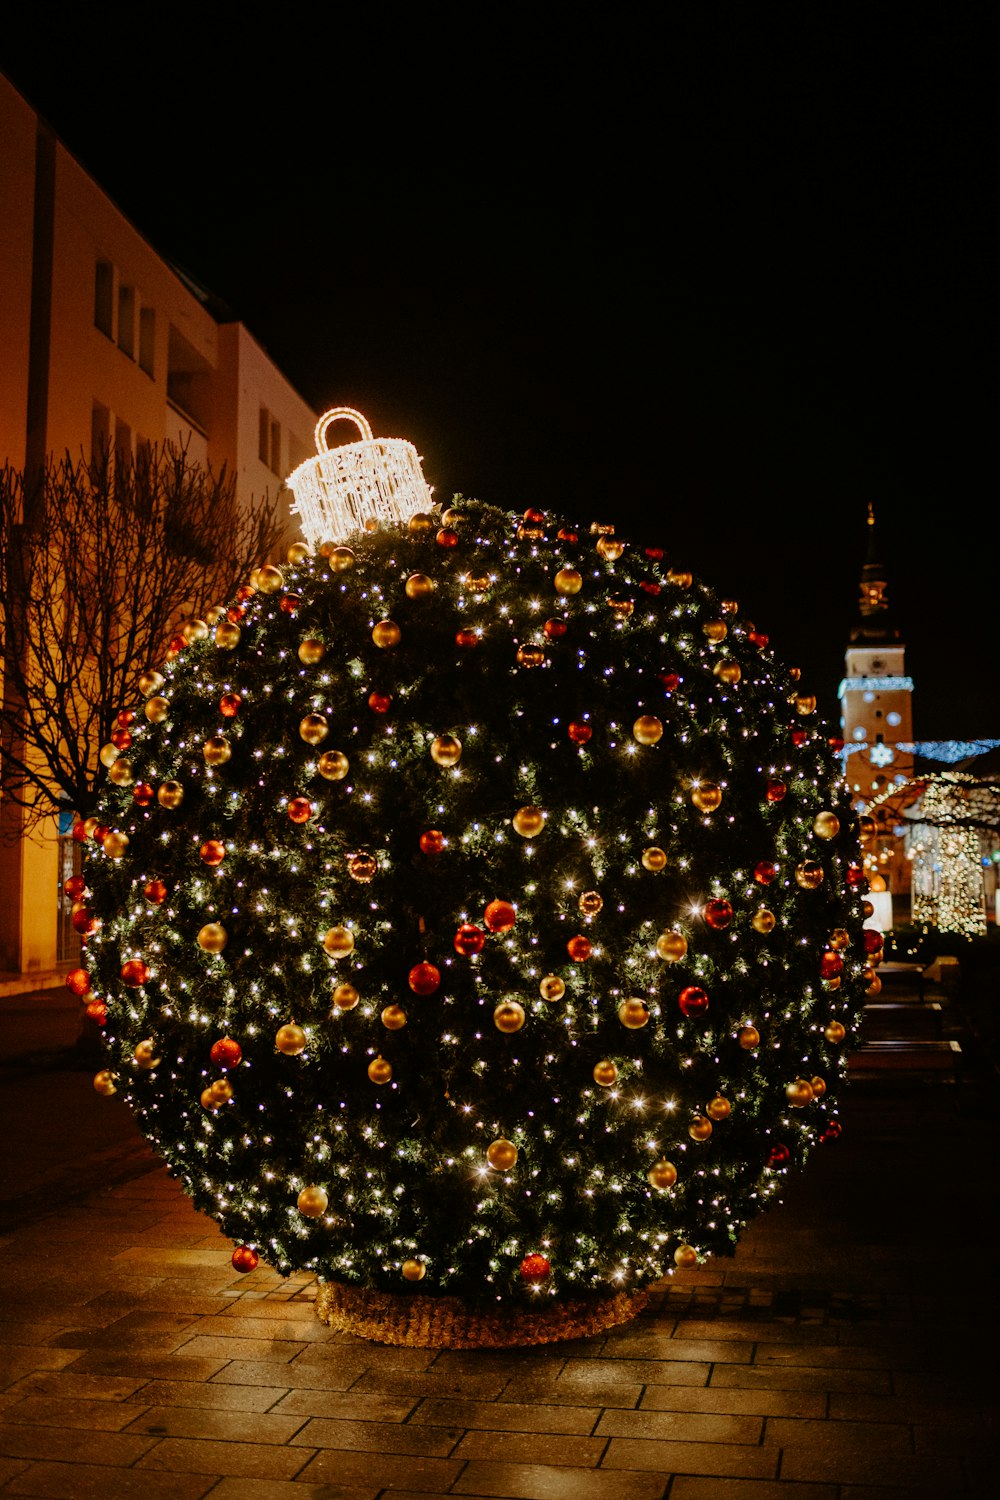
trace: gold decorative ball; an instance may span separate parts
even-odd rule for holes
[[[207,924],[201,928],[197,935],[197,942],[204,951],[214,954],[220,953],[225,949],[228,939],[228,935],[225,928],[221,924],[212,922]]]
[[[644,849],[641,858],[642,865],[647,871],[658,872],[663,870],[667,863],[667,856],[664,850],[656,846],[651,846]]]
[[[864,971],[865,987],[865,994],[872,999],[881,993],[883,987],[881,978],[872,966],[866,966]]]
[[[329,565],[332,572],[345,572],[353,569],[355,562],[355,554],[349,547],[337,546],[332,549],[328,558]]]
[[[723,615],[734,615],[738,613],[739,607],[737,600],[720,600],[720,609]]]
[[[308,1186],[299,1193],[297,1200],[297,1206],[300,1213],[306,1217],[319,1218],[326,1212],[328,1205],[328,1195],[325,1189],[319,1186]]]
[[[840,1021],[831,1020],[824,1029],[824,1036],[827,1041],[835,1045],[840,1043],[846,1038],[846,1029]]]
[[[377,1085],[387,1084],[392,1079],[392,1067],[390,1063],[380,1056],[376,1056],[368,1066],[367,1072],[370,1080]]]
[[[834,976],[821,979],[821,985],[824,991],[830,993],[836,992],[841,986],[842,980],[840,976]]]
[[[754,914],[750,922],[754,930],[763,935],[769,934],[776,926],[776,916],[768,909],[762,906]]]
[[[94,1075],[93,1084],[95,1091],[102,1096],[109,1097],[117,1092],[115,1080],[112,1072],[108,1069],[103,1069]]]
[[[461,756],[462,746],[458,738],[450,734],[444,734],[436,737],[430,746],[430,754],[435,763],[442,767],[449,768],[457,764]]]
[[[737,1037],[739,1046],[744,1050],[753,1051],[760,1045],[760,1035],[758,1029],[751,1025],[746,1025],[739,1030]]]
[[[592,1073],[595,1082],[602,1087],[611,1087],[618,1079],[618,1070],[615,1064],[609,1060],[603,1060],[595,1064]]]
[[[639,1029],[645,1026],[650,1018],[646,1004],[640,998],[629,998],[621,1002],[618,1007],[618,1016],[622,1025],[629,1029]]]
[[[710,1138],[713,1132],[713,1127],[711,1119],[704,1115],[695,1115],[689,1125],[688,1132],[691,1139],[697,1142],[702,1142]]]
[[[624,620],[629,618],[634,613],[634,603],[631,599],[624,596],[612,596],[607,599],[608,606],[618,619]]]
[[[355,987],[347,983],[338,985],[333,991],[332,996],[333,1004],[342,1011],[348,1011],[353,1009],[358,1005],[360,998],[359,993]]]
[[[785,1091],[787,1100],[791,1107],[800,1108],[811,1102],[814,1096],[814,1092],[811,1083],[803,1078],[798,1078],[786,1085]]]
[[[256,586],[261,592],[269,594],[275,593],[283,586],[284,580],[282,572],[278,567],[271,564],[267,564],[257,570],[255,577]]]
[[[658,957],[667,962],[678,962],[686,956],[688,947],[687,939],[683,934],[675,930],[668,930],[661,933],[656,943],[656,952]]]
[[[306,1049],[308,1041],[305,1031],[295,1023],[286,1023],[279,1028],[275,1036],[275,1048],[286,1056],[296,1056],[300,1054]]]
[[[217,1105],[225,1104],[234,1097],[234,1087],[227,1078],[221,1078],[214,1081],[210,1086],[209,1091]]]
[[[661,738],[663,734],[663,725],[660,719],[651,715],[642,715],[633,723],[633,738],[640,744],[646,746],[656,744]]]
[[[123,857],[129,845],[129,839],[126,834],[116,831],[112,831],[105,838],[103,844],[104,852],[111,858],[117,860]]]
[[[557,594],[564,597],[573,596],[580,592],[583,582],[582,574],[574,568],[564,567],[557,572],[554,579],[554,586]]]
[[[685,589],[691,587],[693,580],[693,574],[687,570],[670,568],[667,573],[667,581],[677,587]]]
[[[110,768],[113,763],[119,758],[121,752],[117,746],[112,743],[108,743],[101,747],[99,754],[100,763],[106,768]]]
[[[721,1095],[715,1095],[705,1107],[705,1113],[714,1121],[726,1120],[732,1113],[732,1107],[731,1102]]]
[[[674,1261],[679,1269],[691,1269],[697,1266],[698,1258],[696,1250],[688,1244],[682,1244],[674,1251]]]
[[[405,594],[411,599],[419,599],[429,597],[436,589],[435,579],[424,573],[414,573],[407,578],[405,585]]]
[[[160,1060],[155,1043],[152,1039],[145,1039],[135,1046],[133,1056],[139,1067],[149,1071],[159,1065]]]
[[[874,915],[874,907],[873,903],[866,899],[862,901],[861,909],[863,918],[867,920]]]
[[[829,947],[836,951],[841,951],[847,948],[850,942],[850,936],[847,930],[843,928],[832,929],[828,941]]]
[[[814,1076],[810,1081],[814,1098],[822,1098],[828,1088],[825,1081],[821,1076]]]
[[[601,535],[596,544],[596,549],[599,554],[608,561],[617,561],[622,556],[625,549],[625,542],[611,536]]]
[[[716,782],[704,781],[693,787],[690,794],[693,805],[701,811],[707,813],[716,810],[722,802],[722,790]]]
[[[529,643],[520,645],[516,653],[516,660],[519,665],[529,669],[538,667],[543,665],[545,661],[545,649],[537,644]]]
[[[832,840],[838,836],[840,829],[840,822],[838,817],[830,811],[821,811],[815,818],[813,824],[813,831],[819,837],[825,840]]]
[[[232,748],[225,736],[214,736],[205,742],[203,746],[203,754],[206,764],[210,766],[219,766],[228,762],[232,754]]]
[[[308,560],[312,554],[309,545],[301,540],[290,544],[287,549],[286,556],[288,563],[294,566],[301,564]]]
[[[168,780],[160,785],[157,792],[157,799],[160,805],[168,809],[176,809],[182,803],[184,795],[184,788],[178,781]]]
[[[405,1012],[399,1005],[393,1004],[384,1008],[381,1013],[381,1022],[388,1029],[392,1031],[400,1030],[407,1025],[407,1017]]]
[[[169,717],[170,707],[169,701],[165,697],[157,695],[149,698],[144,706],[144,713],[150,723],[163,723]]]
[[[506,1034],[512,1034],[520,1030],[525,1022],[525,1012],[523,1008],[518,1002],[508,1001],[500,1004],[495,1008],[493,1017],[494,1023],[498,1030]]]
[[[350,876],[360,883],[369,883],[376,875],[378,868],[376,856],[364,851],[355,853],[349,857],[347,865]]]
[[[488,1164],[498,1171],[506,1171],[513,1167],[518,1158],[518,1148],[510,1141],[505,1138],[498,1138],[489,1145],[486,1153]]]
[[[226,607],[222,605],[214,605],[206,611],[205,619],[207,627],[213,628],[222,620],[226,618],[227,612]]]
[[[131,764],[127,759],[119,758],[109,768],[109,780],[116,785],[126,785],[132,782],[132,771]]]
[[[302,718],[299,725],[299,734],[302,740],[311,746],[316,746],[326,738],[329,732],[329,725],[325,716],[317,713],[310,713]]]
[[[313,638],[307,638],[301,642],[298,648],[298,658],[303,665],[314,665],[319,663],[324,657],[326,653],[326,645],[323,641]]]
[[[593,917],[600,913],[604,904],[603,899],[597,891],[588,891],[581,894],[578,901],[578,909],[584,916]]]
[[[354,950],[354,936],[350,930],[342,926],[335,926],[328,930],[323,939],[323,945],[327,953],[336,960],[347,956]]]
[[[462,580],[463,586],[471,592],[479,594],[485,593],[489,589],[491,582],[490,576],[486,574],[479,574],[475,575],[469,574]]]
[[[423,1279],[426,1274],[426,1265],[421,1261],[414,1259],[407,1259],[402,1263],[401,1270],[402,1277],[409,1282],[418,1282]]]
[[[546,816],[543,810],[535,806],[526,806],[519,809],[514,815],[511,821],[515,831],[524,838],[531,838],[537,836],[543,828]]]
[[[727,660],[717,662],[713,672],[719,679],[728,685],[735,685],[741,680],[742,670],[737,663]]]
[[[878,893],[884,892],[887,888],[887,884],[884,877],[878,873],[873,873],[869,879],[870,891]]]
[[[218,1109],[220,1102],[216,1097],[211,1087],[208,1087],[200,1093],[200,1104],[205,1110],[214,1112]]]
[[[408,518],[407,527],[410,532],[417,533],[425,532],[431,528],[433,524],[433,518],[428,514],[424,512],[416,512]]]
[[[813,714],[816,709],[816,699],[814,695],[810,695],[802,694],[795,697],[795,708],[797,713],[801,716],[807,716]]]
[[[217,646],[222,649],[233,649],[238,645],[241,638],[241,631],[239,625],[227,620],[223,620],[216,626],[214,638]]]
[[[150,669],[139,675],[138,686],[142,696],[147,698],[159,692],[160,688],[164,685],[165,679],[163,675],[157,671]]]
[[[878,825],[874,817],[867,815],[863,815],[859,818],[858,829],[859,839],[862,845],[870,844],[876,838],[878,831]]]
[[[647,1179],[653,1188],[659,1190],[666,1190],[674,1186],[677,1180],[677,1172],[675,1166],[665,1159],[661,1159],[651,1167],[647,1174]]]
[[[381,649],[391,649],[398,645],[402,636],[402,632],[398,624],[390,619],[386,619],[376,623],[372,631],[372,639],[375,645]]]
[[[798,885],[805,890],[817,890],[823,881],[825,873],[824,868],[819,862],[806,860],[796,867],[795,878]]]
[[[565,982],[560,977],[553,975],[547,975],[540,981],[539,991],[543,1001],[554,1002],[562,999],[566,992]]]
[[[207,621],[197,618],[192,618],[183,624],[180,632],[186,642],[191,644],[207,638],[209,631]]]
[[[464,523],[467,518],[465,514],[455,507],[445,509],[442,513],[442,525],[450,529]]]
[[[319,773],[326,779],[334,781],[343,779],[347,776],[349,769],[349,758],[341,751],[329,751],[322,754],[319,759],[317,765]]]
[[[718,619],[704,622],[702,631],[707,640],[714,644],[721,643],[726,637],[728,633],[728,626],[724,620]]]

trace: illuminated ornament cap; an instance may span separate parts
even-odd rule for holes
[[[412,444],[402,439],[374,438],[369,423],[361,413],[345,406],[327,410],[315,428],[317,456],[304,461],[286,479],[296,498],[291,513],[299,515],[306,541],[315,548],[327,540],[340,540],[369,523],[390,524],[407,521],[414,513],[431,509],[432,491],[423,478],[420,458]],[[331,448],[327,447],[326,432],[336,420],[352,421],[360,431],[362,440]]]

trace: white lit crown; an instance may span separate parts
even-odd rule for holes
[[[338,541],[370,522],[378,524],[404,521],[417,512],[431,509],[432,491],[423,478],[420,458],[411,442],[399,439],[374,438],[368,421],[360,412],[343,406],[326,411],[315,428],[317,455],[300,464],[286,479],[296,498],[291,513],[298,514],[306,541],[314,547],[327,540]],[[349,420],[360,430],[361,440],[333,448],[327,447],[327,428],[339,420]]]

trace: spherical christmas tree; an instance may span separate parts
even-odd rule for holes
[[[162,672],[144,672],[134,721],[123,723],[78,896],[89,943],[75,986],[105,1018],[109,1065],[97,1086],[120,1089],[191,1198],[238,1243],[233,1265],[315,1272],[322,1316],[391,1341],[464,1344],[544,1341],[607,1326],[638,1311],[646,1287],[675,1267],[732,1251],[742,1228],[818,1142],[839,1135],[834,1098],[866,988],[877,987],[855,823],[836,756],[794,674],[776,664],[764,635],[662,551],[532,510],[516,517],[458,497],[455,507],[291,547],[287,564],[261,568],[228,607],[183,632]]]

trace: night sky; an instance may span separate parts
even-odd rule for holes
[[[153,243],[233,308],[315,408],[348,403],[367,413],[377,434],[411,438],[440,499],[459,492],[512,509],[535,505],[653,542],[742,606],[833,719],[873,502],[892,606],[905,633],[918,739],[1000,737],[996,626],[997,552],[989,528],[997,507],[995,316],[996,118],[984,62],[996,40],[977,34],[975,7],[941,8],[935,21],[897,10],[850,27],[834,9],[546,5],[370,5],[361,19],[290,4],[268,10],[212,4],[139,34],[136,5],[42,6],[0,36],[0,65]]]

